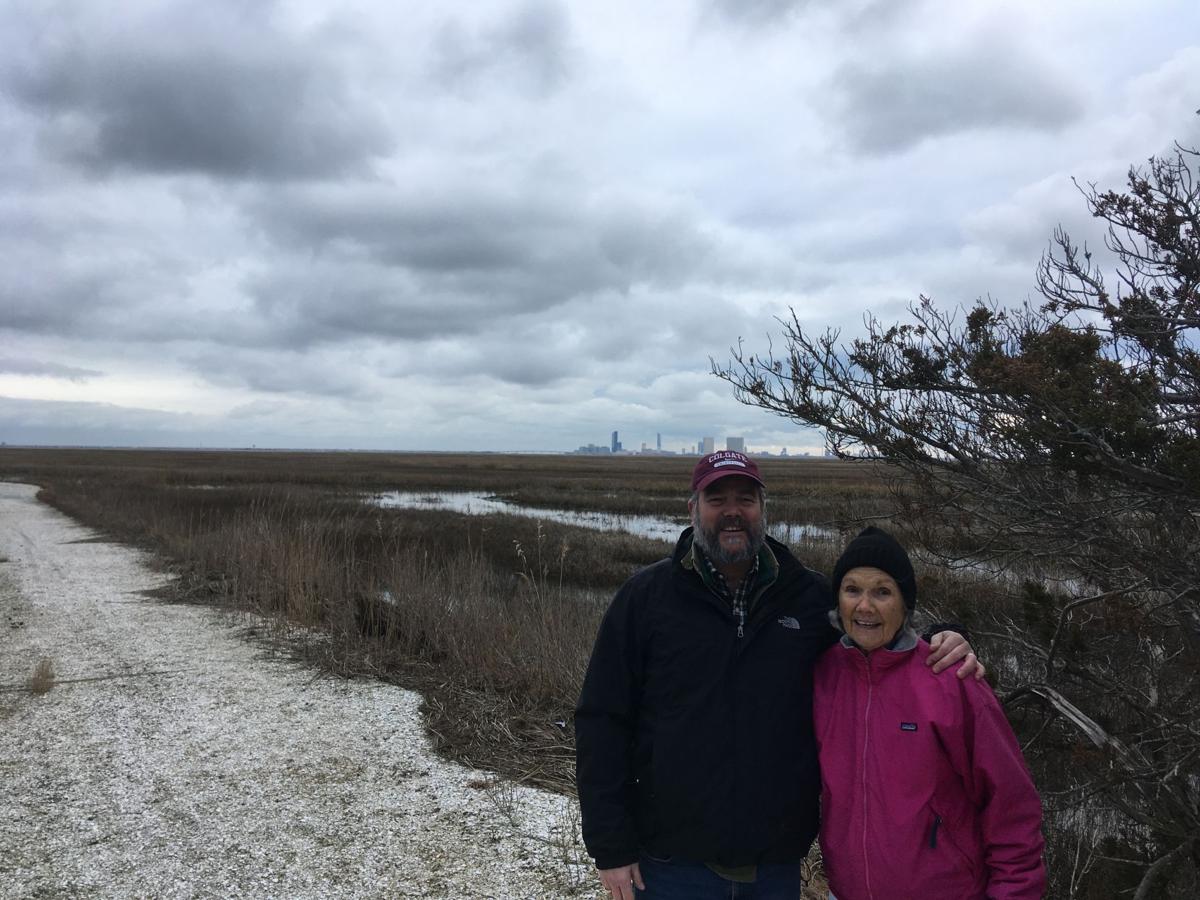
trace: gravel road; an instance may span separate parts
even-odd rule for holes
[[[35,500],[35,487],[0,482],[0,897],[385,897],[510,898],[571,896],[592,877],[556,836],[572,830],[573,804],[548,793],[516,787],[481,787],[488,776],[434,757],[421,728],[418,695],[388,685],[317,677],[311,669],[277,656],[244,633],[247,623],[215,610],[160,603],[143,595],[163,580],[129,547],[96,540],[89,531]],[[29,690],[30,677],[42,659],[52,660],[56,681],[44,694]]]

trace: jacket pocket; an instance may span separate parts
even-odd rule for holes
[[[973,859],[971,855],[964,851],[961,844],[956,838],[953,827],[949,827],[946,818],[941,815],[936,808],[930,806],[930,823],[926,832],[926,846],[935,853],[943,854],[966,873],[974,877],[979,867],[980,861]]]

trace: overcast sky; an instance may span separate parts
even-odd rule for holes
[[[1200,6],[1193,0],[937,0],[758,0],[272,3],[250,0],[165,3],[0,1],[0,439],[10,443],[438,449],[568,450],[619,431],[626,446],[692,447],[701,435],[743,435],[752,449],[820,450],[820,437],[738,403],[708,368],[739,340],[762,350],[791,307],[808,327],[861,330],[864,311],[894,320],[922,293],[949,307],[984,295],[1014,305],[1033,296],[1034,268],[1056,224],[1093,241],[1097,235],[1071,179],[1119,188],[1129,165],[1200,138]]]

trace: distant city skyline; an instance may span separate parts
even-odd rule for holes
[[[608,445],[600,445],[592,443],[582,444],[571,452],[583,454],[630,454],[704,455],[717,451],[719,442],[717,435],[704,435],[691,445],[685,443],[673,446],[670,440],[664,441],[661,432],[655,432],[655,444],[652,448],[647,440],[638,442],[636,450],[627,448],[624,441],[619,439],[620,429],[612,430]],[[824,445],[817,447],[794,446],[790,453],[787,444],[769,447],[755,447],[749,444],[744,437],[736,435],[725,435],[721,449],[743,452],[750,455],[823,456],[827,454]]]

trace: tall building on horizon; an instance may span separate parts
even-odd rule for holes
[[[729,436],[726,440],[726,450],[745,453],[745,441],[743,437],[737,436]]]
[[[616,453],[622,448],[619,440],[619,432],[615,429],[611,434],[611,452]]]
[[[661,452],[662,448],[662,442],[661,433],[656,433],[656,450]]]
[[[705,436],[701,438],[700,449],[701,454],[705,455],[713,453],[715,449],[715,438],[711,436]]]

